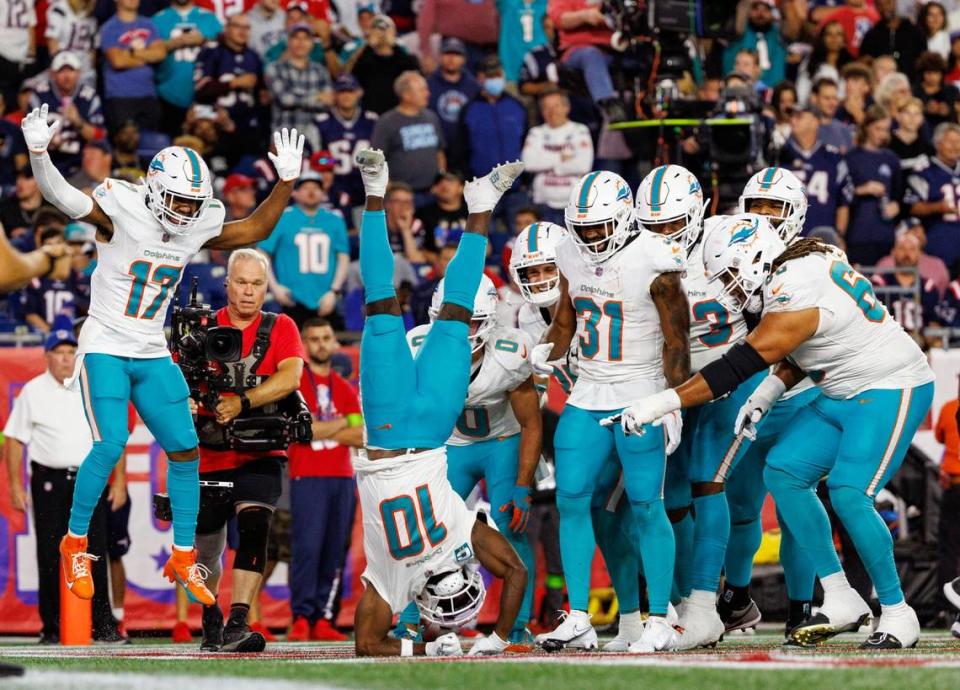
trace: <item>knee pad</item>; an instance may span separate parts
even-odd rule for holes
[[[273,510],[264,506],[248,506],[237,513],[237,524],[239,536],[239,542],[234,562],[234,568],[263,574],[266,563],[267,546]]]
[[[195,538],[195,542],[197,553],[197,562],[207,567],[210,571],[212,577],[218,580],[222,573],[222,568],[221,561],[223,552],[226,545],[226,527],[209,534],[197,534]]]

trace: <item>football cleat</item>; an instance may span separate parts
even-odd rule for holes
[[[223,643],[224,621],[222,612],[219,606],[215,605],[214,606],[204,607],[202,615],[202,638],[200,647],[200,651],[213,652],[219,651]]]
[[[871,609],[853,588],[849,587],[844,590],[825,593],[823,606],[814,614],[791,631],[789,639],[801,645],[817,644],[845,632],[855,632],[871,618]]]
[[[632,654],[644,654],[674,650],[679,642],[679,635],[677,631],[663,616],[650,616],[646,622],[640,639],[630,645],[627,651]]]
[[[920,637],[920,625],[915,611],[904,602],[892,607],[883,607],[877,628],[859,648],[864,649],[878,649],[882,650],[897,649],[905,649],[915,647]]]
[[[383,152],[377,149],[362,149],[356,156],[356,162],[359,169],[365,190],[366,196],[384,197],[389,181],[389,170]]]
[[[685,607],[685,600],[681,600],[680,604],[676,608],[672,603],[668,603],[668,608],[666,618],[667,622],[674,626],[679,623],[681,607]]]
[[[100,560],[97,556],[87,553],[87,537],[75,537],[68,534],[62,538],[60,545],[60,559],[65,583],[68,589],[77,597],[88,600],[92,599],[94,594],[94,586],[91,573],[91,561]]]
[[[643,634],[644,624],[641,612],[638,611],[620,615],[618,634],[611,640],[603,645],[602,651],[609,652],[619,653],[628,651],[631,644],[639,640]]]
[[[674,648],[678,650],[688,650],[703,647],[715,647],[724,635],[725,627],[715,607],[709,607],[688,603],[679,624],[682,632],[679,636],[679,640]]]
[[[501,164],[493,168],[487,175],[466,182],[463,193],[470,214],[493,211],[503,194],[511,188],[514,182],[523,171],[524,165],[520,160]]]
[[[171,582],[177,582],[186,592],[190,600],[208,606],[214,605],[215,597],[206,586],[205,581],[210,573],[209,569],[196,561],[196,550],[184,551],[174,548],[163,569],[163,575]]]
[[[955,638],[960,639],[960,614],[958,614],[950,628],[951,635]]]
[[[227,625],[223,631],[223,643],[219,651],[223,652],[242,653],[258,653],[263,651],[266,645],[266,641],[262,634],[251,630],[247,624],[233,626]]]
[[[591,616],[583,611],[574,610],[569,613],[561,612],[561,622],[554,631],[537,636],[536,643],[546,651],[555,652],[566,648],[592,650],[597,650],[599,645],[596,633],[590,621]]]
[[[725,627],[725,632],[731,632],[737,630],[744,630],[750,628],[755,628],[761,620],[761,613],[755,602],[751,599],[747,605],[738,609],[732,608],[722,597],[718,600],[717,607],[717,612]]]
[[[948,601],[956,608],[960,611],[960,576],[949,582],[944,584],[943,589],[944,594]]]

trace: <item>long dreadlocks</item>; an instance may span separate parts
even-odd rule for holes
[[[835,248],[833,246],[815,238],[803,238],[797,240],[789,246],[773,261],[771,270],[775,271],[786,262],[804,257],[810,254],[817,253],[822,253],[827,254],[833,252]]]

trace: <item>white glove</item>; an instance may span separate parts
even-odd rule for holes
[[[279,131],[274,133],[274,142],[276,153],[268,152],[268,156],[274,165],[281,180],[290,181],[299,177],[302,167],[302,156],[305,137],[298,134],[296,129],[283,128]]]
[[[604,418],[599,422],[603,426],[609,426],[619,423],[626,435],[642,435],[644,431],[643,426],[652,423],[659,425],[662,417],[681,408],[681,402],[675,390],[667,389],[656,394],[647,397],[627,407],[619,414]]]
[[[481,655],[488,656],[500,654],[508,647],[508,642],[503,640],[493,631],[489,636],[479,639],[468,652],[467,656],[477,656]]]
[[[549,357],[553,349],[553,345],[549,343],[545,343],[534,346],[529,357],[532,368],[537,375],[548,376],[552,374],[553,370],[553,366],[548,363]]]
[[[425,656],[460,656],[463,654],[459,638],[455,633],[448,633],[439,637],[435,640],[431,642],[427,642],[425,646]]]
[[[757,425],[779,399],[786,390],[786,386],[780,378],[771,373],[761,382],[741,407],[736,418],[734,428],[734,435],[742,435],[752,441],[756,440]]]
[[[668,414],[653,422],[654,426],[663,425],[667,435],[666,454],[668,456],[672,454],[678,447],[681,441],[682,433],[683,419],[679,409]]]
[[[47,125],[48,105],[44,103],[40,108],[36,108],[24,117],[21,125],[25,142],[31,154],[39,155],[46,151],[60,124],[59,119],[51,125]]]
[[[389,168],[382,151],[378,149],[361,149],[354,158],[360,172],[366,196],[384,197],[389,181]]]

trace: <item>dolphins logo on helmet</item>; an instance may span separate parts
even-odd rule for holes
[[[704,238],[703,253],[706,275],[710,282],[718,281],[723,284],[717,295],[717,300],[732,313],[747,311],[753,313],[759,312],[762,307],[762,297],[760,293],[774,260],[783,252],[786,246],[767,218],[756,214],[749,213],[730,216],[711,228]]]
[[[566,234],[565,229],[550,222],[536,222],[524,228],[515,239],[509,267],[511,275],[525,301],[541,307],[553,305],[560,297],[559,274],[557,267],[557,249]],[[554,266],[555,275],[550,278],[535,281],[529,280],[528,271],[533,266]]]
[[[690,171],[680,165],[666,165],[654,169],[642,180],[637,190],[635,215],[638,225],[643,229],[668,236],[680,243],[688,253],[701,236],[706,205],[700,183]],[[664,227],[681,221],[678,227],[666,231]]]
[[[751,212],[766,216],[777,231],[783,241],[789,244],[803,229],[808,203],[805,187],[795,174],[783,168],[769,167],[758,172],[749,179],[739,199],[739,209],[741,213]],[[780,211],[772,213],[761,213],[753,207],[753,200],[767,200],[781,203]]]
[[[623,178],[616,174],[606,171],[594,171],[582,177],[572,190],[565,211],[565,223],[582,256],[591,264],[601,264],[622,248],[632,234],[633,200],[631,190]]]

